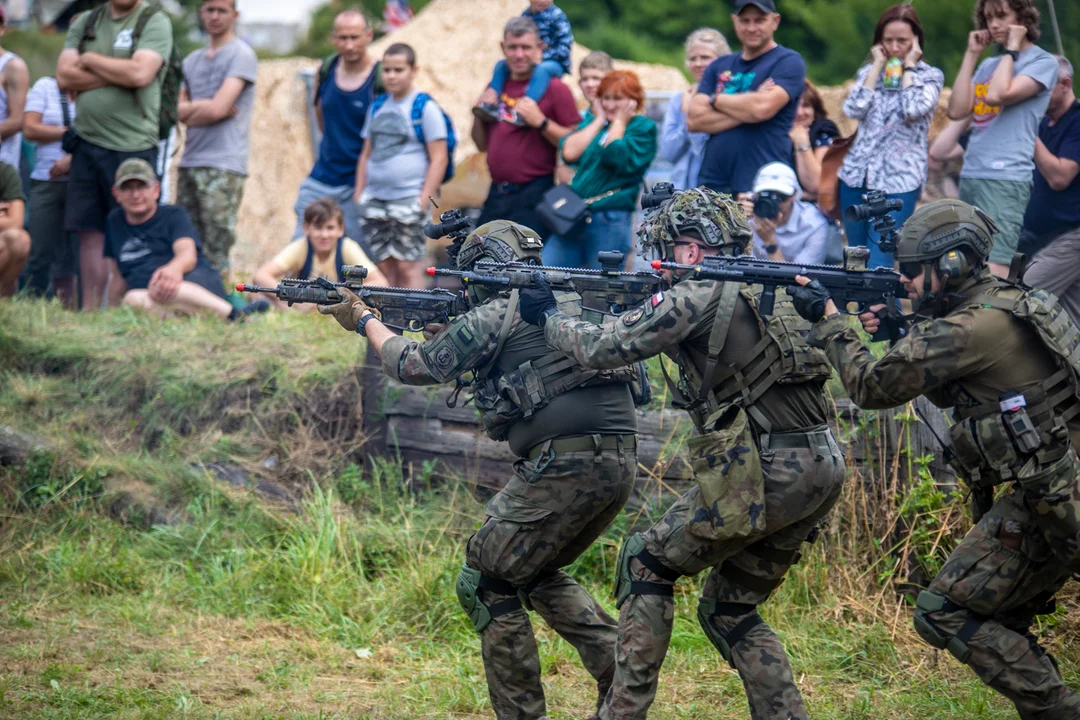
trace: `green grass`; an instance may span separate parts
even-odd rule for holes
[[[54,453],[35,455],[25,467],[0,469],[0,718],[490,718],[477,637],[458,606],[452,588],[461,564],[464,542],[483,517],[468,481],[446,482],[422,493],[408,493],[399,463],[382,461],[361,472],[354,429],[328,431],[326,410],[357,399],[354,368],[363,346],[322,318],[273,315],[236,328],[211,321],[164,322],[121,311],[102,316],[65,314],[52,304],[21,302],[0,304],[0,422],[39,435],[54,445]],[[851,481],[828,529],[761,612],[784,639],[813,717],[846,719],[1014,718],[1014,710],[946,654],[933,652],[918,640],[891,583],[906,577],[892,549],[933,563],[935,542],[954,543],[967,521],[957,501],[921,486],[908,503],[883,500],[869,484]],[[694,619],[698,579],[679,583],[675,629],[652,718],[745,718],[748,714],[739,678],[705,639]],[[543,678],[552,719],[584,717],[593,709],[593,686],[569,645],[537,621]],[[279,468],[262,474],[309,490],[295,510],[266,504],[249,491],[224,485],[199,470],[195,461],[228,460],[256,470],[273,453]],[[569,569],[614,613],[610,581],[617,550],[634,518],[624,516]],[[1061,609],[1041,629],[1069,682],[1076,685],[1080,658],[1075,585],[1068,586]],[[174,513],[175,524],[159,527],[113,509],[121,492]],[[945,530],[897,540],[888,531],[898,516]]]

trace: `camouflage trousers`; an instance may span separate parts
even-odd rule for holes
[[[589,593],[561,568],[575,561],[620,513],[632,490],[636,472],[636,453],[630,449],[571,452],[516,462],[514,476],[487,506],[485,522],[466,544],[467,566],[518,588],[527,608],[534,610],[544,621],[578,651],[584,666],[598,682],[598,700],[605,696],[613,673],[616,623]],[[539,655],[528,613],[520,608],[498,616],[480,633],[483,662],[492,706],[497,718],[532,719],[546,717]],[[513,600],[516,595],[482,588],[479,599],[488,607]]]
[[[178,169],[177,204],[187,210],[202,240],[203,252],[217,272],[224,272],[229,266],[229,254],[236,240],[236,230],[238,210],[241,204],[246,176],[214,168],[183,168]]]
[[[1022,490],[1016,489],[999,498],[956,548],[926,593],[920,595],[915,625],[922,637],[938,647],[947,647],[986,683],[1013,702],[1022,720],[1074,720],[1080,717],[1080,697],[1066,686],[1052,657],[1041,648],[1030,629],[1036,615],[1053,611],[1052,598],[1072,574],[1065,561],[1056,554],[1042,529],[1042,517]],[[930,624],[930,629],[920,628],[920,619]]]
[[[803,543],[815,536],[817,527],[838,499],[844,479],[844,459],[830,432],[818,434],[828,439],[819,447],[760,451],[765,497],[765,527],[740,539],[712,540],[691,533],[689,511],[699,505],[697,485],[674,504],[661,519],[641,536],[646,551],[664,567],[647,567],[638,556],[629,562],[630,579],[635,582],[620,610],[615,679],[599,715],[603,719],[645,718],[656,694],[659,674],[669,645],[673,627],[674,599],[668,594],[638,594],[643,584],[671,588],[677,576],[692,576],[711,566],[697,613],[709,638],[741,676],[754,720],[770,718],[804,720],[808,715],[780,640],[757,613],[756,606],[765,601],[797,560]],[[716,638],[723,638],[729,649],[725,652]]]

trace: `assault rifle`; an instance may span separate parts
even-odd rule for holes
[[[624,254],[616,251],[599,252],[600,269],[575,268],[535,265],[519,262],[500,263],[492,262],[477,262],[471,271],[449,270],[431,267],[426,271],[431,277],[444,276],[459,278],[464,286],[474,285],[498,289],[522,289],[534,287],[534,273],[543,273],[553,288],[571,290],[581,295],[585,319],[600,323],[603,315],[617,315],[639,304],[662,288],[666,282],[658,273],[646,271],[624,271]]]
[[[396,330],[420,331],[429,323],[445,324],[452,318],[465,312],[467,308],[463,294],[441,289],[427,290],[362,285],[368,270],[361,266],[344,265],[341,270],[346,279],[342,282],[333,282],[322,277],[309,280],[285,278],[275,287],[240,284],[236,285],[237,291],[271,294],[291,306],[297,303],[312,303],[318,305],[331,305],[342,301],[342,295],[336,290],[342,286],[354,293],[373,309],[385,325]]]
[[[840,311],[846,314],[866,313],[871,305],[884,304],[884,308],[877,313],[881,321],[880,329],[870,338],[875,342],[898,340],[903,335],[904,317],[899,311],[895,300],[907,297],[907,293],[900,281],[900,274],[890,269],[880,267],[870,270],[865,267],[869,251],[864,247],[845,248],[845,267],[818,265],[800,265],[791,263],[766,261],[749,256],[732,257],[709,256],[699,265],[684,265],[656,260],[651,263],[656,270],[669,270],[691,279],[730,281],[765,286],[758,309],[765,316],[772,314],[777,287],[795,286],[795,275],[803,275],[816,280],[826,287]],[[853,312],[848,309],[852,304],[857,308]]]

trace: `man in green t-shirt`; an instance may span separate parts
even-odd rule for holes
[[[25,199],[18,170],[6,163],[0,163],[0,297],[7,297],[13,295],[17,289],[17,280],[28,258],[31,242],[30,236],[23,228],[25,216]]]
[[[77,110],[74,128],[80,140],[72,158],[65,223],[68,230],[79,233],[83,309],[99,308],[108,278],[108,267],[103,256],[105,219],[117,205],[111,193],[112,181],[121,162],[134,156],[157,166],[162,77],[165,59],[171,55],[173,41],[171,24],[164,12],[154,12],[147,0],[110,0],[101,13],[87,12],[77,16],[70,26],[57,68],[57,80],[61,88],[77,93]],[[136,42],[134,35],[140,15],[153,11]],[[92,34],[86,35],[87,23],[95,18]]]

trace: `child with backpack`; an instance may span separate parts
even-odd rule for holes
[[[320,198],[307,205],[302,216],[303,236],[291,242],[272,259],[258,268],[253,277],[254,284],[272,287],[278,285],[283,278],[313,279],[321,276],[336,282],[345,280],[341,272],[342,265],[362,265],[369,270],[364,284],[386,286],[388,281],[373,264],[357,242],[346,235],[344,211],[332,198]],[[271,298],[271,302],[279,309],[286,309],[287,305],[276,298]],[[308,311],[315,306],[301,304],[294,307]]]
[[[393,286],[426,288],[424,223],[430,211],[432,197],[436,195],[441,184],[453,176],[452,155],[456,142],[451,121],[429,95],[413,89],[417,68],[415,51],[409,46],[398,42],[387,49],[382,60],[382,76],[387,92],[374,99],[363,129],[364,147],[357,166],[355,198],[366,242],[371,255]]]

